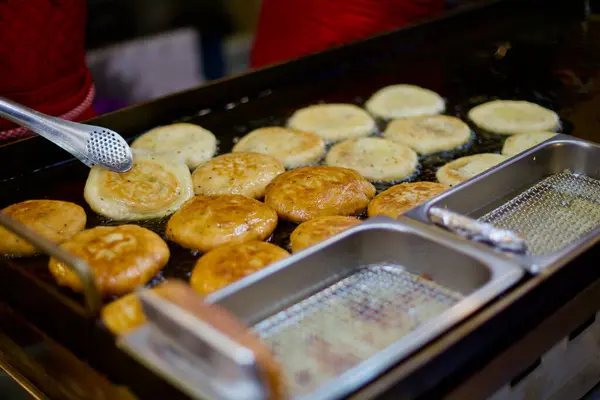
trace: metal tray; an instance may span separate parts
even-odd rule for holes
[[[290,62],[217,82],[99,117],[92,123],[116,130],[130,140],[147,129],[177,121],[197,123],[213,131],[220,140],[220,152],[228,151],[236,138],[256,127],[282,123],[296,108],[321,101],[362,103],[370,94],[388,84],[407,82],[432,88],[448,99],[448,113],[462,117],[470,107],[496,97],[528,99],[557,110],[561,116],[564,132],[571,133],[574,121],[577,128],[573,134],[593,139],[597,133],[594,123],[581,123],[570,111],[582,109],[590,94],[561,84],[554,75],[556,69],[567,66],[579,72],[579,62],[586,68],[594,62],[594,57],[580,51],[581,38],[577,36],[581,18],[576,10],[578,1],[564,0],[546,1],[540,8],[540,1],[506,0],[471,7],[419,26],[401,30]],[[46,259],[41,258],[28,260],[0,260],[0,297],[20,313],[114,381],[128,385],[141,397],[175,398],[182,395],[114,346],[114,336],[105,330],[95,314],[87,312],[81,297],[56,286],[46,267]],[[408,392],[427,390],[445,378],[440,371],[448,373],[465,361],[466,354],[477,355],[481,348],[490,349],[508,335],[517,335],[517,329],[506,332],[496,328],[486,338],[488,345],[462,348],[460,352],[454,351],[457,341],[481,343],[481,335],[475,340],[472,333],[492,325],[501,327],[506,315],[500,313],[518,300],[521,307],[512,307],[506,318],[524,318],[519,328],[524,329],[543,317],[535,300],[544,297],[544,313],[557,305],[576,289],[560,287],[560,295],[544,296],[549,287],[559,286],[559,276],[544,287],[543,275],[530,279],[508,294],[510,301],[505,298],[487,307],[486,318],[474,316],[468,330],[458,327],[440,338],[444,346],[430,346],[394,368],[396,372],[411,369],[411,376],[405,380],[378,379],[378,390],[401,387]],[[84,205],[82,192],[87,170],[71,160],[69,155],[39,137],[0,147],[0,206],[32,198],[52,198],[68,200]],[[454,158],[480,152],[495,152],[501,150],[503,138],[480,132],[474,127],[474,140],[468,148],[421,158],[422,169],[415,179],[431,180],[437,167]],[[173,260],[153,284],[165,277],[187,278],[196,256],[173,245]],[[586,267],[591,251],[579,257],[584,260],[565,269],[581,288],[593,272]],[[293,225],[281,224],[272,240],[284,246]],[[506,57],[497,58],[499,43],[511,42],[511,49]],[[444,368],[427,368],[425,380],[415,366],[441,364]],[[88,210],[89,226],[104,223]],[[153,226],[160,233],[161,226]]]
[[[600,241],[600,145],[563,135],[558,135],[463,183],[409,212],[407,216],[423,221],[429,221],[429,210],[434,207],[450,210],[490,224],[496,227],[511,230],[524,237],[529,249],[525,255],[510,255],[531,273],[537,273],[554,265],[562,265]]]
[[[209,296],[206,300],[222,306],[250,327],[271,347],[283,368],[294,399],[328,399],[344,397],[467,317],[516,283],[524,273],[521,269],[483,246],[456,237],[438,228],[407,219],[398,221],[378,216],[343,233],[271,266]],[[197,398],[215,396],[205,387],[212,378],[185,380],[181,376],[193,376],[177,370],[172,365],[179,364],[157,356],[156,351],[160,346],[149,345],[152,322],[119,343],[152,369],[163,374],[184,391]],[[175,343],[189,343],[178,330],[171,330]],[[209,364],[213,357],[204,357]],[[190,361],[191,366],[199,365]]]

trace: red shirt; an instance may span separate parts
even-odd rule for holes
[[[89,71],[85,63],[85,46],[86,0],[2,0],[0,4],[0,71],[0,95],[45,113],[71,120],[84,120],[94,115],[91,105],[93,100],[94,91]],[[28,136],[33,133],[16,127],[13,123],[0,118],[0,141]]]
[[[91,105],[95,91],[85,62],[84,40],[85,36],[86,0],[0,0],[0,96],[4,96],[45,113],[73,120],[84,120],[94,115]],[[253,68],[298,57],[336,45],[370,36],[418,21],[423,18],[440,14],[443,9],[444,0],[264,0],[251,61]],[[0,118],[0,141],[27,136],[32,134]]]
[[[323,50],[329,47],[361,39],[419,21],[421,19],[441,14],[444,7],[444,0],[263,0],[261,12],[251,60],[252,67],[259,67],[292,59]]]

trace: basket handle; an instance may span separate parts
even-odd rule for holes
[[[240,399],[247,400],[282,399],[286,397],[281,370],[268,347],[243,323],[223,308],[207,303],[186,284],[175,280],[170,280],[162,284],[158,292],[140,288],[138,293],[148,324],[119,338],[118,344],[147,366],[167,378],[173,384],[194,398],[210,398],[226,400]]]
[[[485,243],[501,251],[522,254],[527,253],[527,245],[525,239],[513,232],[509,230],[497,228],[490,224],[478,221],[460,214],[448,210],[437,207],[433,207],[428,210],[428,217],[433,223],[470,240]]]
[[[99,293],[95,283],[95,279],[92,271],[88,264],[83,260],[75,256],[49,240],[34,231],[25,225],[13,219],[4,213],[0,212],[0,225],[11,232],[29,242],[49,256],[53,257],[62,262],[76,274],[82,283],[86,306],[90,313],[97,314],[100,310],[102,305]]]

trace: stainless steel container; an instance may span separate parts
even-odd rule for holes
[[[524,238],[528,249],[525,254],[511,254],[513,260],[534,274],[552,266],[564,264],[600,240],[600,145],[563,135],[557,136],[463,183],[409,212],[406,216],[429,223],[432,209],[446,209],[491,225],[495,227],[512,231]]]
[[[207,301],[223,307],[254,331],[270,348],[280,364],[293,398],[320,399],[339,398],[357,389],[470,315],[518,281],[524,271],[484,246],[455,236],[438,228],[407,219],[397,221],[382,217],[369,220],[339,235],[283,260],[208,297]],[[150,323],[131,334],[121,338],[120,346],[193,397],[231,398],[231,380],[226,379],[236,370],[237,384],[246,379],[248,398],[265,398],[253,366],[218,348],[221,332],[206,330],[206,324],[196,329],[172,329],[183,321],[172,308],[156,312],[157,305],[146,302]],[[174,350],[157,354],[161,342],[170,342]],[[228,360],[229,368],[219,368],[223,359]]]

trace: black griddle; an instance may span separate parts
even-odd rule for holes
[[[219,153],[228,152],[237,138],[258,127],[284,124],[293,111],[304,106],[321,102],[344,102],[362,105],[372,93],[389,84],[406,83],[420,85],[438,92],[447,99],[447,113],[466,119],[466,113],[473,106],[495,98],[529,100],[558,111],[562,120],[562,132],[590,140],[600,141],[600,120],[578,121],[587,115],[584,111],[595,98],[600,105],[600,84],[596,85],[593,78],[600,79],[600,50],[582,30],[583,1],[497,0],[459,10],[440,19],[240,76],[223,80],[99,117],[89,122],[116,130],[129,140],[158,125],[184,121],[198,124],[214,132],[219,140]],[[19,260],[0,260],[0,297],[45,331],[116,382],[127,384],[143,397],[155,398],[159,394],[176,398],[179,394],[115,347],[113,336],[104,329],[97,317],[86,312],[81,296],[56,285],[46,269],[47,259],[39,257]],[[486,358],[478,354],[482,346],[491,354],[507,345],[515,334],[531,326],[600,276],[600,272],[589,268],[589,259],[599,250],[593,249],[548,280],[540,281],[514,299],[503,312],[476,329],[435,360],[417,368],[410,378],[391,384],[370,386],[364,393],[418,395],[435,395],[464,378]],[[41,138],[31,138],[0,147],[0,207],[28,199],[49,198],[72,201],[86,207],[89,227],[107,223],[89,209],[83,200],[83,188],[88,170],[68,154]],[[411,180],[435,180],[435,170],[448,161],[469,154],[500,151],[505,138],[482,131],[473,126],[474,138],[469,145],[457,150],[420,158],[421,169]],[[170,243],[173,256],[169,265],[149,285],[169,277],[188,278],[197,255]],[[294,224],[280,224],[271,240],[285,248]],[[499,332],[497,326],[508,320],[521,322],[510,331]],[[160,233],[165,224],[153,221],[145,225]],[[561,293],[544,300],[544,290],[557,290]],[[385,121],[379,121],[380,130],[385,127]],[[378,184],[379,191],[390,185]]]

